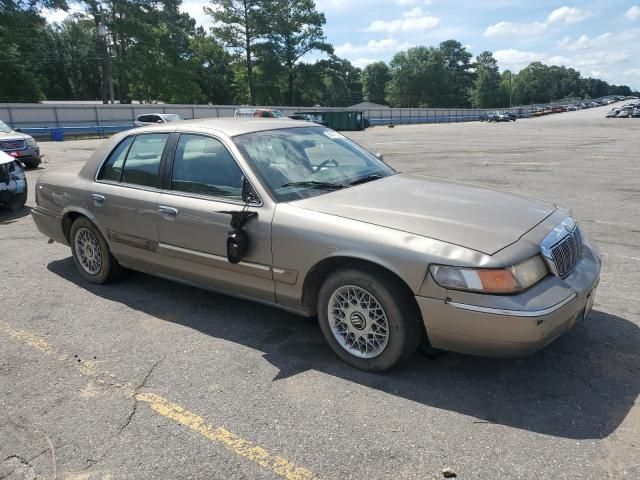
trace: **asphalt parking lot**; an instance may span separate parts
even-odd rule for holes
[[[571,208],[576,219],[602,251],[605,264],[592,316],[541,352],[521,360],[494,360],[454,354],[428,355],[418,353],[400,368],[383,374],[366,374],[342,364],[324,342],[317,323],[282,311],[135,273],[105,287],[88,284],[76,273],[68,247],[49,243],[36,229],[26,208],[15,216],[0,211],[0,300],[0,478],[116,479],[120,478],[193,479],[443,479],[442,468],[451,467],[461,479],[640,479],[640,119],[603,119],[606,107],[503,124],[472,123],[373,128],[348,135],[386,159],[395,168],[548,199]],[[33,186],[41,172],[80,167],[101,140],[41,143],[48,162],[27,174],[31,190],[27,206],[33,205]]]

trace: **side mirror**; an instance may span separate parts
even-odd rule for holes
[[[259,203],[259,198],[255,192],[249,181],[243,175],[242,179],[241,190],[242,201],[246,204],[254,204]]]
[[[162,124],[164,122],[160,119],[158,119],[157,122],[158,124]]]
[[[380,160],[384,162],[384,157],[382,153],[378,152],[379,153],[375,153],[375,156]]]

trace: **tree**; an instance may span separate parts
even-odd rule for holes
[[[391,80],[387,86],[388,101],[393,105],[400,107],[437,107],[443,104],[443,93],[446,89],[447,75],[445,60],[439,49],[432,47],[415,47],[404,52],[400,52],[395,55],[390,63]]]
[[[447,40],[439,44],[439,49],[445,61],[447,72],[447,87],[444,93],[446,97],[444,101],[444,106],[457,107],[468,106],[469,102],[469,91],[473,85],[474,77],[472,70],[472,54],[459,42],[455,40]]]
[[[478,56],[476,60],[476,77],[471,94],[471,99],[473,106],[482,108],[497,107],[501,106],[502,102],[502,98],[501,79],[497,62],[490,51],[485,51]]]
[[[376,62],[366,66],[362,73],[363,93],[367,101],[380,104],[386,104],[386,85],[391,79],[390,70],[387,64],[383,62]]]
[[[326,21],[325,15],[317,11],[313,0],[271,0],[268,10],[269,20],[269,29],[268,36],[270,44],[285,68],[287,79],[287,97],[290,105],[295,105],[295,92],[294,85],[296,70],[296,63],[304,56],[312,51],[317,50],[333,54],[333,47],[325,41],[326,39],[322,28]]]
[[[235,50],[243,56],[246,70],[247,85],[251,104],[256,104],[256,99],[254,81],[254,51],[257,43],[264,39],[266,31],[266,17],[270,4],[265,0],[211,0],[211,7],[205,7],[205,12],[212,17],[215,23],[211,30],[214,35],[221,40],[224,45]]]

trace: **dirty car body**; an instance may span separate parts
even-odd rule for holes
[[[100,284],[120,266],[277,306],[307,316],[318,315],[323,334],[336,353],[354,367],[375,371],[387,369],[409,356],[425,338],[436,348],[487,356],[523,356],[539,350],[589,314],[600,273],[600,255],[565,209],[540,201],[473,186],[397,172],[373,155],[333,130],[289,120],[229,119],[190,121],[120,133],[103,144],[80,171],[47,173],[39,178],[33,218],[42,234],[70,246],[81,275]]]

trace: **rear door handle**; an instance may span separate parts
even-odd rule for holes
[[[173,220],[178,214],[179,212],[177,208],[166,206],[159,206],[158,209],[159,213],[161,213],[165,219],[169,220]]]
[[[96,207],[97,206],[102,206],[105,200],[105,196],[98,194],[94,194],[96,193],[90,195]]]

